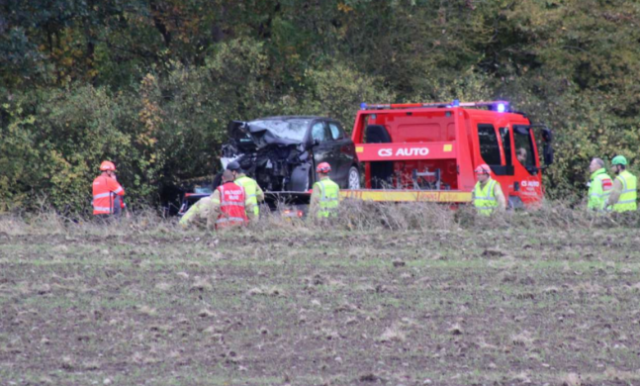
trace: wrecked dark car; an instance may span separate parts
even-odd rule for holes
[[[360,189],[360,167],[356,156],[354,143],[344,131],[340,123],[332,119],[312,116],[283,116],[262,118],[247,122],[235,120],[228,125],[229,141],[222,146],[221,166],[223,170],[231,161],[237,161],[248,176],[254,178],[266,194],[266,200],[271,208],[276,208],[281,201],[291,205],[307,205],[309,198],[308,193],[316,179],[315,167],[321,162],[328,162],[332,168],[330,177],[344,189]],[[212,185],[196,187],[193,192],[185,194],[179,213],[184,214],[188,208],[201,198],[210,195],[221,182],[221,173],[217,173]]]
[[[221,162],[224,169],[230,161],[237,161],[249,176],[253,177],[266,192],[307,192],[316,180],[315,166],[321,162],[328,162],[332,168],[330,177],[344,189],[360,189],[360,172],[353,142],[345,133],[340,122],[327,118],[307,116],[264,117],[248,122],[233,121],[229,126],[229,142],[223,145]]]

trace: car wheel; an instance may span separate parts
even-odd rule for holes
[[[360,184],[360,175],[358,169],[354,166],[353,166],[349,169],[348,180],[348,188],[349,190],[353,190],[360,189],[361,185]]]

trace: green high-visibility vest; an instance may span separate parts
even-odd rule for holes
[[[500,184],[496,181],[490,178],[484,185],[484,189],[479,181],[478,181],[475,186],[473,193],[473,204],[480,214],[485,215],[489,215],[498,207],[498,203],[495,194],[495,189],[496,183],[500,188]]]
[[[256,195],[258,190],[258,185],[256,181],[246,175],[242,175],[233,181],[234,183],[242,187],[245,191],[245,203],[248,211],[252,210],[256,218],[259,216],[259,208]]]
[[[327,177],[315,183],[314,188],[317,186],[321,195],[320,197],[319,208],[317,215],[318,218],[325,218],[337,216],[337,209],[339,205],[339,193],[340,189],[337,184]]]
[[[601,168],[591,174],[588,196],[588,209],[597,210],[603,210],[611,193],[612,183],[611,179],[604,168]]]
[[[637,208],[637,178],[625,169],[615,178],[622,183],[622,191],[620,196],[617,202],[613,206],[613,210],[617,212],[635,211]]]

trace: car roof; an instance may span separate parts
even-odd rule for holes
[[[316,119],[329,120],[334,120],[332,119],[327,117],[313,116],[305,116],[301,115],[299,116],[277,116],[263,117],[251,120],[253,121],[270,120],[286,120],[301,119],[312,120]]]

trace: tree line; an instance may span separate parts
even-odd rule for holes
[[[102,159],[115,161],[130,201],[156,205],[165,191],[193,178],[211,174],[218,167],[217,157],[229,121],[270,115],[303,114],[326,115],[339,119],[349,129],[360,102],[397,102],[504,99],[511,101],[514,107],[555,130],[557,163],[544,174],[549,197],[577,199],[584,193],[589,158],[596,156],[607,158],[623,153],[637,170],[639,145],[640,73],[640,3],[620,0],[216,0],[4,0],[0,7],[0,211],[31,210],[47,204],[61,211],[85,212],[90,208],[90,184]]]

